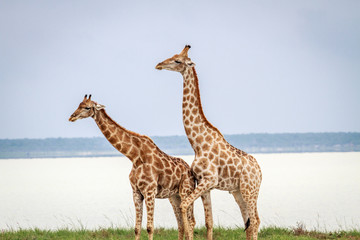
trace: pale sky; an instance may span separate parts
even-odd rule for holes
[[[182,122],[182,77],[180,73],[155,70],[155,64],[181,51],[186,44],[192,45],[188,55],[196,64],[204,112],[209,121],[225,134],[360,131],[360,0],[272,1],[118,1],[114,0],[104,1],[81,0],[77,1],[30,1],[2,0],[0,4],[0,101],[2,106],[0,138],[94,137],[103,136],[92,119],[80,120],[74,123],[67,122],[69,117],[86,94],[92,94],[95,101],[106,106],[107,113],[122,126],[138,133],[152,136],[185,135]]]

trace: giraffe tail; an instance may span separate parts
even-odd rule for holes
[[[243,231],[245,231],[249,228],[250,224],[250,218],[248,218],[247,222],[245,224],[245,230]]]

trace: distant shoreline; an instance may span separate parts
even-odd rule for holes
[[[33,160],[40,159],[57,159],[61,158],[66,159],[93,158],[127,158],[123,155],[119,154],[115,155],[86,155],[61,156],[49,156],[33,157],[23,158],[19,157],[13,158],[0,158],[0,161],[13,160],[22,160],[26,159],[30,160],[35,159]],[[253,156],[257,155],[266,154],[275,154],[273,155],[280,154],[331,154],[352,153],[359,153],[360,151],[344,151],[342,152],[336,151],[332,152],[277,152],[261,153],[257,153],[247,152]],[[170,155],[182,158],[194,156],[194,154],[168,154]]]
[[[339,133],[292,133],[270,134],[244,134],[224,135],[225,139],[234,146],[251,154],[264,153],[287,153],[320,152],[360,152],[360,133],[347,133],[341,132]],[[60,158],[83,157],[109,157],[124,156],[111,146],[111,144],[103,137],[95,137],[93,138],[58,138],[36,139],[0,139],[0,159],[33,158]],[[186,137],[187,136],[153,136],[152,138],[159,148],[168,154],[173,155],[193,155],[194,153]]]

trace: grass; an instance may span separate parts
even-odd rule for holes
[[[120,240],[134,239],[134,231],[131,229],[121,229],[109,228],[111,229],[87,230],[72,230],[66,229],[53,231],[36,229],[28,230],[4,231],[0,232],[0,240],[46,240],[51,239],[60,240],[76,240],[99,239],[122,239]],[[272,227],[263,228],[259,233],[259,239],[274,240],[290,240],[294,239],[298,240],[333,239],[341,239],[360,240],[360,231],[356,230],[351,231],[327,232],[308,231],[299,225],[295,228],[291,229]],[[233,240],[234,239],[245,239],[245,234],[242,228],[232,229],[218,227],[214,229],[214,240],[219,239]],[[155,229],[154,240],[177,240],[177,230],[173,229],[166,229],[161,228]],[[206,239],[206,228],[197,228],[194,232],[194,239]],[[147,239],[147,234],[145,230],[142,230],[141,235],[141,239]]]

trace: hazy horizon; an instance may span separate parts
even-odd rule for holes
[[[20,1],[2,1],[0,11],[0,99],[2,108],[0,139],[91,137],[103,137],[92,118],[70,123],[68,119],[86,94],[92,94],[95,101],[106,106],[107,113],[120,125],[135,132],[150,136],[160,136],[185,135],[182,120],[182,77],[179,73],[155,70],[155,64],[181,51],[185,44],[190,44],[189,57],[195,62],[198,75],[203,107],[207,119],[224,134],[338,132],[360,132],[360,13],[360,2],[355,0],[306,2],[297,0],[291,2],[276,0],[267,2],[237,1],[188,1],[175,2],[149,1],[129,2],[112,0],[104,2],[90,0],[50,2],[34,0],[30,2]]]
[[[260,135],[264,134],[273,135],[292,134],[325,134],[330,133],[328,134],[347,133],[360,133],[360,130],[359,132],[355,131],[351,132],[301,132],[303,133],[297,132],[289,132],[269,133],[264,132],[252,133],[238,133],[228,134],[224,134],[225,136],[238,135]],[[35,140],[54,139],[63,138],[104,138],[103,134],[96,136],[89,136],[63,137],[50,137],[30,138],[22,137],[18,138],[0,138],[0,140],[20,140],[24,139]],[[147,135],[150,137],[186,137],[186,136],[185,132],[184,134],[172,135]]]

